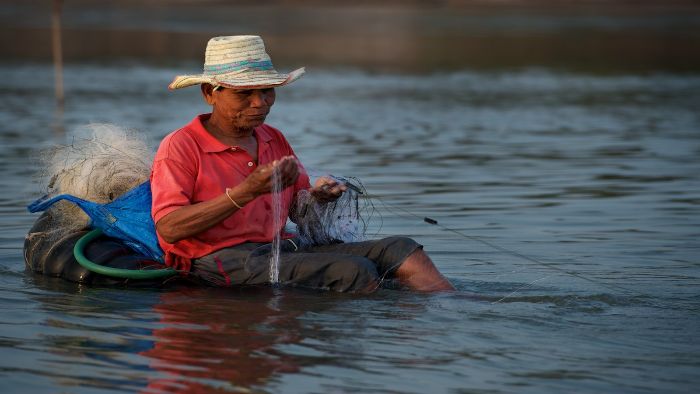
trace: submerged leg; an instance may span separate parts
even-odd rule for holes
[[[290,285],[343,292],[371,293],[379,287],[379,275],[373,262],[366,258],[359,256],[325,253],[299,253],[285,253],[281,254],[280,281],[286,285]]]
[[[280,253],[280,264],[279,281],[285,285],[345,292],[371,293],[379,287],[379,275],[373,262],[361,256],[326,253],[284,252]],[[254,244],[250,243],[222,249],[209,255],[195,260],[190,274],[193,280],[209,285],[226,287],[252,285],[265,285],[270,283],[270,244]]]
[[[446,278],[440,273],[426,253],[422,250],[422,246],[409,237],[394,236],[378,240],[367,241],[352,243],[344,243],[310,247],[310,251],[318,252],[356,255],[365,257],[375,263],[381,278],[396,278],[403,285],[413,290],[429,292],[434,291],[447,291],[455,289]]]
[[[456,290],[451,283],[440,273],[428,255],[421,249],[416,249],[413,253],[408,256],[397,270],[395,275],[402,284],[414,290],[427,292],[448,291]]]

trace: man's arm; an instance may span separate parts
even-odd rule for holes
[[[228,197],[225,193],[213,199],[195,204],[183,206],[164,216],[156,224],[156,229],[158,233],[166,242],[171,243],[194,236],[220,223],[246,204],[263,194],[270,193],[272,186],[272,180],[273,168],[278,167],[282,177],[282,183],[286,187],[294,183],[299,175],[297,162],[295,158],[288,156],[279,160],[259,167],[240,184],[228,190]],[[234,205],[234,201],[239,206]]]

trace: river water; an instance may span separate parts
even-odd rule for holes
[[[374,199],[376,213],[369,230],[371,235],[407,234],[420,242],[459,291],[432,295],[385,289],[370,295],[337,294],[296,290],[148,289],[87,287],[25,273],[21,245],[35,218],[24,207],[42,193],[35,177],[40,149],[70,141],[71,130],[90,122],[110,122],[142,131],[152,144],[206,109],[196,89],[168,93],[165,87],[177,70],[130,63],[69,65],[65,71],[67,103],[62,118],[54,114],[51,67],[43,65],[7,64],[0,66],[0,169],[0,316],[0,392],[67,393],[167,392],[424,393],[690,392],[700,384],[700,129],[700,74],[605,75],[575,74],[538,69],[491,72],[466,71],[420,75],[371,74],[350,70],[312,70],[296,84],[278,90],[277,104],[267,122],[283,130],[304,164],[315,174],[329,173],[360,178]],[[437,220],[440,227],[422,222],[424,215]]]

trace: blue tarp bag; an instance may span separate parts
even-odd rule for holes
[[[91,227],[101,229],[103,233],[110,237],[122,240],[126,245],[142,255],[162,263],[164,253],[158,243],[155,229],[155,225],[151,216],[151,205],[152,197],[150,183],[147,181],[127,192],[110,203],[104,204],[99,204],[66,194],[59,195],[49,199],[45,196],[35,201],[26,208],[33,213],[43,211],[60,200],[65,200],[75,203],[91,218]]]

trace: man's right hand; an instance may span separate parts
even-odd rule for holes
[[[273,187],[273,173],[276,169],[279,172],[283,189],[293,184],[297,181],[300,171],[300,167],[296,158],[292,156],[286,156],[281,159],[260,166],[249,175],[240,186],[247,192],[257,197],[271,192]]]

